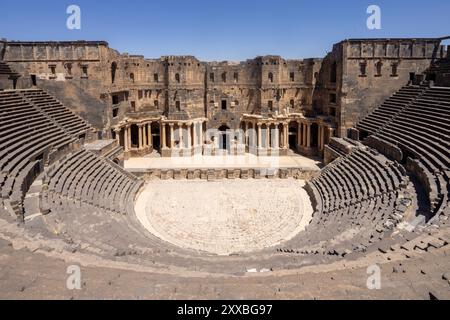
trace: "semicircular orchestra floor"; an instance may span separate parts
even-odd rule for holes
[[[264,180],[250,179],[248,180],[225,180],[214,182],[199,180],[155,180],[147,183],[136,202],[135,209],[137,218],[148,231],[163,240],[183,248],[192,249],[220,255],[226,255],[242,252],[250,252],[270,247],[291,239],[305,228],[311,221],[313,211],[309,197],[303,187],[305,182],[298,180]]]

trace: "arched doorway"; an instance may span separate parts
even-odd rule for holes
[[[225,150],[229,150],[230,143],[229,132],[227,132],[231,129],[227,126],[225,125],[221,125],[223,126],[219,127],[219,149]]]

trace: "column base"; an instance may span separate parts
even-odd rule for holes
[[[171,153],[172,153],[170,148],[166,147],[162,147],[164,148],[161,148],[161,156],[164,157],[171,157]]]
[[[315,147],[304,147],[302,146],[299,151],[300,151],[301,154],[307,156],[317,156],[318,154],[318,149]]]

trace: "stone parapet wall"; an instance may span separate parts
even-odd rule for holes
[[[286,179],[291,178],[301,180],[311,180],[319,171],[304,170],[297,168],[287,168],[275,169],[277,170],[255,168],[251,169],[232,168],[230,169],[156,169],[140,170],[136,171],[130,170],[132,174],[145,180],[152,180],[156,179],[167,180],[181,180],[185,179],[190,180],[198,179],[212,181],[226,179]]]

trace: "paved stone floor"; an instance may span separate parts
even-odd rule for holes
[[[211,168],[301,168],[310,171],[320,170],[320,161],[298,155],[294,155],[277,157],[260,157],[250,154],[246,154],[241,156],[200,156],[186,157],[164,158],[149,157],[133,158],[125,161],[125,169],[131,170],[136,169],[177,169],[181,168],[185,169],[192,168],[204,169]]]
[[[175,181],[171,180],[165,181],[157,180],[149,182],[138,198],[135,209],[138,218],[147,230],[161,239],[184,248],[188,248],[223,255],[241,252],[249,252],[276,245],[292,238],[304,229],[311,219],[313,211],[308,195],[303,188],[305,182],[292,179],[284,180],[241,180],[237,179],[214,182],[195,180]]]

